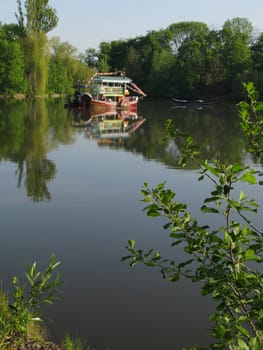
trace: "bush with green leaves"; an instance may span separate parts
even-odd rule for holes
[[[60,273],[55,271],[60,264],[60,262],[56,261],[56,257],[53,253],[50,257],[48,267],[42,272],[38,271],[36,261],[31,266],[26,264],[26,270],[25,275],[27,283],[20,285],[17,277],[13,277],[13,289],[12,300],[8,300],[10,299],[6,293],[0,291],[0,349],[8,349],[10,345],[17,346],[27,340],[44,341],[43,329],[40,325],[42,320],[42,316],[41,305],[46,304],[51,304],[58,299],[59,288],[63,283],[61,280]]]
[[[255,213],[259,215],[259,206],[254,199],[249,197],[242,188],[242,182],[256,187],[262,185],[261,177],[263,173],[249,166],[241,164],[223,164],[217,161],[211,162],[198,160],[199,153],[191,138],[182,134],[169,119],[166,123],[169,138],[174,139],[182,154],[180,165],[184,166],[189,161],[199,164],[200,174],[199,181],[208,178],[214,188],[201,205],[201,212],[222,216],[221,225],[217,230],[206,225],[200,225],[187,209],[187,205],[176,201],[176,194],[162,183],[152,189],[146,182],[142,189],[143,200],[147,205],[144,209],[149,217],[164,217],[167,221],[163,227],[169,231],[169,236],[175,249],[184,250],[186,259],[180,258],[182,254],[175,255],[175,259],[164,259],[158,251],[135,249],[135,240],[129,240],[127,248],[130,254],[121,259],[129,261],[131,266],[142,263],[147,266],[159,268],[162,276],[172,282],[178,281],[182,277],[187,278],[194,282],[201,282],[201,294],[212,296],[216,306],[215,311],[209,319],[213,322],[212,335],[215,340],[210,346],[196,349],[263,350],[263,275],[262,271],[263,253],[263,232],[253,224],[250,213]],[[244,84],[249,99],[240,103],[240,114],[241,126],[248,140],[248,151],[262,161],[263,149],[262,145],[263,127],[263,103],[257,101],[258,96],[253,83]]]

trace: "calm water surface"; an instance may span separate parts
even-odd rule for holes
[[[129,239],[135,239],[139,248],[158,248],[166,257],[174,257],[174,251],[170,246],[168,235],[162,228],[162,220],[148,218],[142,210],[140,189],[146,180],[152,186],[164,181],[176,192],[178,200],[185,201],[196,216],[209,188],[206,182],[199,183],[196,169],[176,169],[177,149],[176,144],[163,142],[165,119],[170,118],[182,129],[193,137],[207,159],[216,158],[227,161],[242,161],[246,160],[245,143],[239,130],[236,107],[215,106],[204,110],[190,109],[178,109],[169,101],[141,101],[138,112],[138,120],[146,119],[128,135],[122,131],[123,125],[111,126],[109,138],[101,120],[97,120],[100,124],[87,122],[89,116],[64,110],[63,101],[36,101],[13,101],[0,104],[0,208],[1,216],[0,277],[4,289],[10,288],[13,275],[17,275],[22,281],[25,264],[37,260],[40,268],[46,265],[52,251],[62,263],[61,274],[66,283],[62,288],[61,300],[46,309],[47,323],[51,338],[59,340],[67,333],[81,337],[98,350],[169,350],[197,344],[205,346],[209,343],[209,328],[208,315],[213,311],[213,303],[199,295],[199,288],[184,281],[173,285],[162,279],[158,271],[141,266],[131,269],[128,264],[119,262],[126,253],[125,248]],[[118,138],[115,134],[117,126],[122,133]],[[213,225],[221,224],[214,220]]]

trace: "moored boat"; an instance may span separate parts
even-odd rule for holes
[[[125,71],[114,71],[116,72],[102,73],[96,72],[87,84],[75,84],[75,91],[73,100],[68,103],[66,107],[90,108],[93,114],[98,113],[102,113],[105,111],[118,109],[129,110],[136,110],[139,97],[145,97],[146,95],[132,80],[132,79],[126,76]]]

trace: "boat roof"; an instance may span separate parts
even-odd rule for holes
[[[130,83],[132,81],[131,79],[127,77],[117,76],[98,76],[100,75],[96,76],[91,80],[91,83],[100,83],[98,84],[107,83],[117,83],[121,84]]]

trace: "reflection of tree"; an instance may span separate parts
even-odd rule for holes
[[[210,160],[217,159],[224,163],[233,163],[238,162],[242,163],[244,154],[245,144],[244,137],[242,137],[238,118],[238,109],[234,106],[228,106],[224,108],[215,107],[210,108],[204,108],[203,110],[187,109],[180,112],[182,113],[175,112],[176,116],[175,124],[179,129],[192,136],[194,142],[198,147],[201,153],[201,158]]]
[[[193,141],[198,147],[201,153],[201,158],[211,160],[216,158],[222,162],[243,162],[245,154],[245,142],[240,131],[237,108],[232,106],[213,106],[199,110],[193,108],[173,109],[174,106],[166,102],[160,103],[160,101],[146,101],[141,104],[141,108],[142,114],[151,122],[145,123],[140,131],[144,134],[135,133],[132,138],[125,140],[124,148],[143,154],[146,159],[156,159],[171,167],[176,167],[180,156],[180,150],[175,139],[173,143],[164,140],[166,135],[165,126],[165,120],[170,118],[178,129],[192,137]]]
[[[0,159],[10,159],[19,150],[24,139],[24,135],[25,123],[24,121],[27,108],[25,101],[8,100],[5,104],[1,105],[0,112]]]
[[[20,188],[23,184],[26,188],[27,194],[33,201],[37,202],[51,199],[51,194],[48,188],[48,183],[55,179],[56,167],[55,163],[47,158],[47,154],[50,150],[58,147],[61,143],[65,144],[72,143],[73,139],[74,131],[71,127],[71,123],[68,119],[63,103],[41,99],[35,99],[27,101],[18,101],[11,103],[4,103],[0,111],[0,159],[10,160],[17,163],[18,188]]]
[[[51,200],[51,195],[48,189],[47,183],[55,178],[56,170],[55,163],[50,160],[46,159],[38,159],[34,160],[27,160],[18,162],[18,168],[17,172],[18,178],[18,186],[20,189],[23,177],[25,177],[24,183],[27,190],[27,195],[35,202],[46,200]]]
[[[17,173],[18,177],[18,187],[21,187],[22,180],[24,179],[24,184],[27,190],[27,194],[33,201],[38,202],[44,200],[50,200],[51,198],[47,183],[55,178],[56,169],[55,164],[51,161],[46,159],[47,147],[46,136],[48,133],[48,126],[49,126],[47,110],[45,101],[41,99],[37,99],[29,102],[28,107],[28,111],[25,119],[26,123],[26,127],[24,135],[24,141],[20,148]]]

